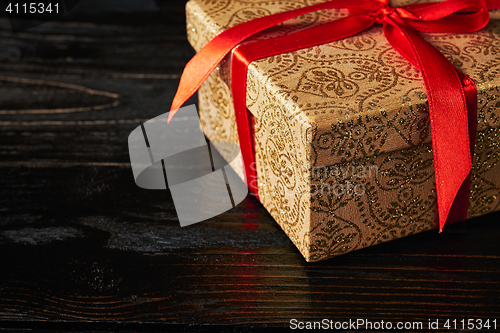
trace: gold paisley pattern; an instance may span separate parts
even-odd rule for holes
[[[260,200],[308,261],[318,261],[347,252],[435,228],[437,211],[432,149],[427,98],[420,73],[395,51],[384,38],[381,27],[377,26],[355,36],[327,44],[265,58],[250,64],[247,79],[247,106],[255,119],[255,146]],[[494,18],[486,28],[473,34],[425,34],[424,38],[437,47],[453,64],[476,82],[478,89],[478,125],[468,218],[500,210],[500,32],[499,13],[493,13]],[[189,40],[197,50],[226,28],[253,18],[317,3],[326,0],[191,0],[187,6]],[[238,143],[230,86],[229,60],[225,59],[199,90],[201,127],[210,140]],[[285,34],[347,15],[343,10],[331,10],[305,15],[258,35],[259,40]],[[416,0],[392,1],[398,5],[422,2]],[[240,160],[236,170],[243,178],[242,165]]]
[[[324,97],[338,97],[347,98],[356,94],[359,90],[358,85],[353,81],[345,77],[344,73],[334,68],[317,67],[308,70],[304,72],[299,80],[296,91],[312,94]]]
[[[471,189],[468,214],[469,218],[486,214],[495,211],[500,210],[500,188],[498,178],[500,170],[500,128],[489,128],[488,130],[478,133],[476,140],[474,161],[473,168],[473,176],[471,184]]]

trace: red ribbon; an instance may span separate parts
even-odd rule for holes
[[[200,50],[185,68],[169,116],[169,121],[190,96],[194,94],[222,59],[233,49],[231,74],[232,90],[240,144],[249,188],[257,196],[255,162],[252,115],[246,109],[247,66],[253,61],[275,55],[336,41],[359,33],[375,24],[382,24],[384,33],[391,46],[421,72],[428,97],[439,217],[439,230],[442,231],[444,224],[465,220],[467,211],[473,154],[477,122],[477,91],[474,82],[457,69],[435,48],[421,37],[417,32],[446,33],[469,33],[482,29],[489,21],[489,10],[500,9],[500,0],[448,0],[443,2],[416,4],[395,8],[390,6],[387,0],[333,0],[259,18],[239,24],[222,32]],[[325,9],[345,9],[351,12],[349,16],[301,31],[279,37],[240,44],[260,32],[295,17]]]

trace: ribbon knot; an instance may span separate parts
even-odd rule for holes
[[[384,7],[381,8],[377,10],[374,14],[375,22],[379,24],[384,24],[386,18],[394,14],[395,13],[397,13],[396,9],[392,7],[389,5],[384,4]]]

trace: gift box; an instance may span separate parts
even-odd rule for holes
[[[385,38],[381,26],[374,26],[358,34],[329,43],[271,56],[252,62],[248,67],[246,105],[252,116],[253,142],[255,161],[251,166],[258,177],[252,180],[257,187],[259,200],[294,243],[307,261],[318,261],[348,252],[436,228],[438,209],[428,100],[421,73],[394,49]],[[500,26],[497,14],[492,14],[487,27],[476,32],[451,34],[423,33],[423,37],[446,56],[451,63],[474,81],[477,88],[477,126],[467,219],[500,210]],[[220,1],[190,0],[187,5],[188,40],[197,51],[224,30],[251,19],[298,8],[323,1]],[[231,86],[231,59],[228,55],[216,68],[199,89],[199,110],[202,129],[210,141],[239,143]],[[265,39],[282,35],[348,16],[345,10],[323,10],[295,18],[259,34],[255,39]],[[235,171],[245,180],[244,164],[241,160]],[[394,1],[391,5],[398,6],[417,1]]]

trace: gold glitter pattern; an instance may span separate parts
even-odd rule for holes
[[[255,146],[260,200],[308,261],[317,261],[354,250],[435,228],[437,213],[431,140],[427,99],[420,73],[388,45],[380,26],[375,26],[360,34],[340,41],[270,57],[250,64],[247,80],[247,107],[255,117]],[[425,38],[436,47],[458,68],[474,80],[478,88],[478,129],[468,218],[500,210],[500,78],[500,22],[494,19],[486,28],[473,34],[425,34]],[[276,1],[238,0],[191,0],[187,6],[189,40],[197,50],[226,28],[253,18],[320,2],[316,0],[284,0]],[[211,141],[238,142],[230,88],[229,60],[224,60],[199,90],[201,123],[204,131]],[[323,11],[285,22],[283,30],[272,29],[259,35],[260,39],[288,33],[294,28],[303,29],[346,14],[342,11]],[[400,5],[423,1],[401,0]],[[243,175],[241,162],[236,171]]]

